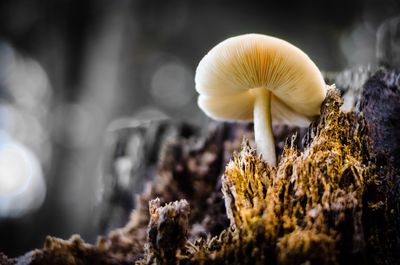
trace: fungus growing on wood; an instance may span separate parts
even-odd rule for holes
[[[276,166],[276,159],[274,139],[272,131],[272,122],[288,124],[298,126],[307,126],[314,117],[320,114],[320,106],[326,95],[326,86],[321,73],[317,67],[305,53],[288,42],[277,38],[259,34],[248,34],[230,38],[216,45],[200,62],[197,68],[195,77],[196,89],[199,94],[198,105],[208,116],[217,120],[236,121],[253,120],[256,146],[257,150],[270,165]]]

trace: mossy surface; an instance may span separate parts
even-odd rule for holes
[[[211,252],[210,247],[215,249],[215,243],[208,247],[201,248],[200,253],[193,253],[190,260],[199,263],[213,261],[217,264],[301,264],[307,262],[314,264],[330,264],[343,263],[342,257],[346,257],[346,263],[352,263],[349,258],[357,260],[362,256],[364,245],[362,219],[363,193],[369,170],[364,163],[363,151],[364,140],[360,131],[362,122],[352,113],[344,113],[340,111],[341,100],[337,90],[331,89],[322,108],[322,116],[311,128],[309,134],[313,136],[303,151],[299,152],[295,146],[293,137],[284,150],[280,161],[276,168],[270,166],[256,154],[255,150],[250,147],[247,141],[243,142],[242,149],[227,166],[223,179],[223,190],[227,212],[231,224],[225,235],[218,239],[218,250]]]

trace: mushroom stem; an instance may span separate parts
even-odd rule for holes
[[[254,88],[255,99],[254,110],[254,126],[255,140],[258,153],[263,155],[262,156],[270,165],[275,166],[276,164],[276,159],[274,138],[272,129],[271,110],[271,92],[264,87]]]

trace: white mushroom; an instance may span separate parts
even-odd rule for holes
[[[199,94],[198,105],[208,116],[217,120],[236,121],[244,121],[253,120],[256,146],[258,151],[269,164],[276,165],[276,159],[274,139],[272,131],[272,122],[289,124],[297,126],[307,126],[314,117],[320,114],[320,106],[326,95],[326,86],[321,73],[317,67],[305,53],[291,44],[281,39],[259,34],[247,34],[227,39],[215,46],[200,62],[197,68],[195,77],[196,89]]]

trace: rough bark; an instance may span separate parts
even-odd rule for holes
[[[400,262],[400,143],[400,71],[379,71],[365,83],[361,99],[358,104],[357,109],[363,116],[367,125],[367,150],[364,151],[370,156],[368,162],[371,166],[376,176],[374,180],[374,185],[370,185],[364,196],[366,201],[366,208],[364,212],[364,225],[368,242],[367,251],[371,259],[371,263],[382,264],[396,264]]]

